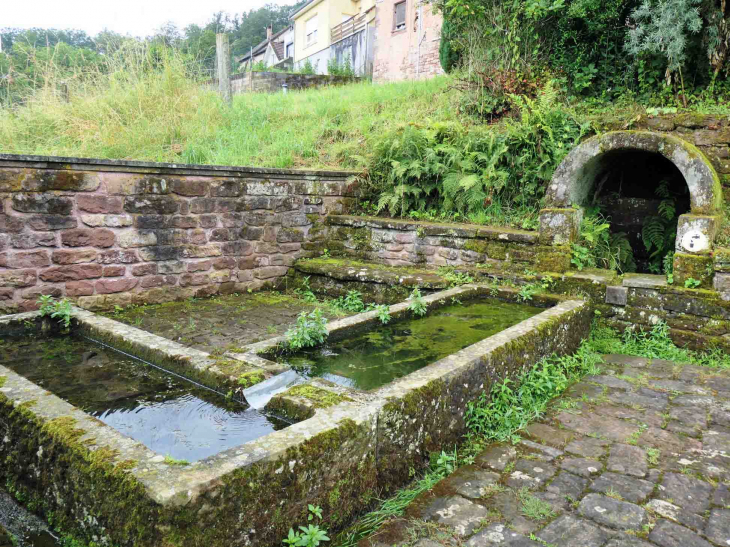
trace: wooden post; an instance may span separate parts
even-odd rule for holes
[[[230,51],[229,40],[227,34],[222,33],[216,35],[217,72],[219,91],[224,101],[231,103],[231,83],[230,76],[231,72],[230,65]]]
[[[68,103],[70,102],[70,98],[68,84],[65,80],[60,83],[61,90],[60,88],[62,101]]]

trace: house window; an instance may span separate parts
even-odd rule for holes
[[[306,21],[305,28],[306,42],[305,42],[307,46],[312,44],[317,41],[317,31],[318,25],[317,16],[315,16],[310,19]]]
[[[402,1],[395,4],[394,9],[394,31],[404,30],[406,27],[406,1]]]
[[[289,58],[293,57],[294,53],[294,44],[292,43],[286,45],[286,49],[285,58]]]

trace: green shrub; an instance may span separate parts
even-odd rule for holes
[[[404,216],[414,211],[428,211],[431,207],[451,214],[472,215],[483,213],[485,208],[500,202],[506,208],[522,208],[532,212],[529,216],[535,216],[553,171],[568,152],[589,130],[588,123],[581,123],[573,113],[559,104],[555,90],[548,86],[536,100],[518,97],[512,98],[520,113],[519,119],[507,122],[501,130],[491,127],[467,127],[457,122],[429,122],[423,125],[409,124],[387,134],[376,145],[369,163],[370,191],[377,195],[378,211],[387,209],[391,215]]]
[[[636,266],[632,248],[625,232],[611,233],[610,224],[597,207],[587,209],[581,223],[580,236],[579,242],[572,245],[571,263],[579,269],[596,267],[618,271],[622,273],[636,271]]]
[[[423,299],[420,290],[416,286],[408,298],[409,302],[408,306],[408,310],[412,312],[413,314],[418,316],[422,316],[426,314],[428,309],[427,305]]]
[[[288,349],[295,351],[303,348],[312,347],[322,344],[328,336],[327,323],[327,319],[323,317],[321,309],[317,308],[313,311],[308,313],[306,311],[299,314],[296,324],[285,333]]]
[[[57,302],[54,297],[50,295],[41,295],[36,302],[40,305],[39,310],[41,317],[49,316],[54,319],[56,319],[66,328],[70,327],[72,316],[72,305],[70,301],[65,298]]]

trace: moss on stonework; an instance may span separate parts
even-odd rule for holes
[[[692,279],[702,282],[698,287],[707,289],[711,288],[714,275],[714,257],[706,255],[696,255],[685,253],[675,253],[674,260],[674,281],[682,287],[687,280]]]
[[[343,395],[308,384],[301,384],[288,389],[282,393],[274,395],[264,408],[268,411],[297,422],[313,417],[317,409],[330,407],[346,401],[351,401],[351,399]]]
[[[292,396],[304,398],[312,402],[316,408],[326,408],[340,403],[346,401],[351,401],[351,399],[345,396],[307,384],[302,384],[290,388],[286,393]]]
[[[0,393],[0,417],[4,423],[9,441],[0,445],[0,456],[4,464],[0,468],[0,483],[12,485],[14,496],[27,502],[38,513],[52,519],[55,529],[83,543],[93,542],[117,545],[152,545],[159,542],[161,530],[157,526],[160,508],[149,499],[144,488],[128,471],[137,465],[133,460],[118,461],[118,451],[97,444],[99,440],[89,439],[84,426],[71,416],[63,416],[47,421],[39,419],[26,404],[17,405]]]
[[[265,380],[265,374],[261,371],[250,371],[240,375],[238,379],[238,384],[244,388],[244,389],[250,387],[259,383]]]
[[[0,388],[2,388],[5,384],[7,380],[8,379],[4,376],[0,376]]]

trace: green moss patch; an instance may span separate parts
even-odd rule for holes
[[[250,387],[259,383],[265,380],[265,374],[261,371],[250,371],[240,375],[238,379],[238,384],[244,388],[244,389]]]

